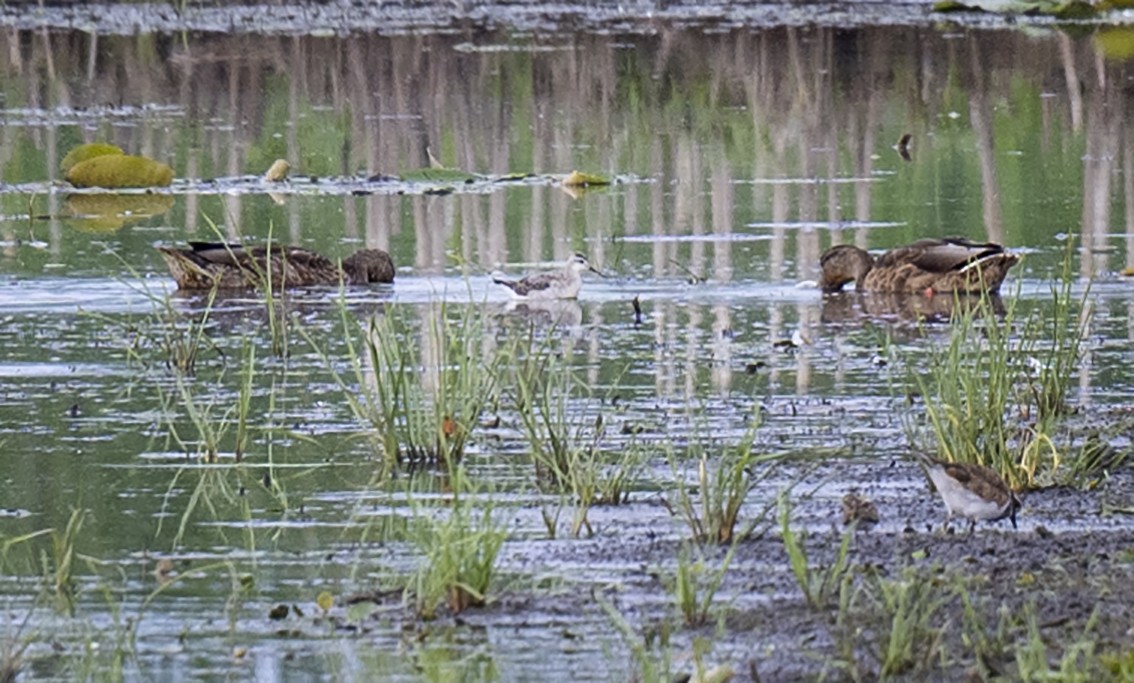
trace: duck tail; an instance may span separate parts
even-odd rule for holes
[[[506,278],[499,274],[494,273],[491,277],[493,282],[496,284],[502,285],[515,292],[517,286],[517,282]]]

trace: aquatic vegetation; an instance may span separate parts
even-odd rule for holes
[[[716,594],[719,590],[735,553],[736,547],[735,541],[717,565],[708,568],[703,554],[695,561],[691,561],[689,554],[694,551],[684,545],[679,549],[672,589],[675,603],[687,627],[698,627],[709,623]]]
[[[780,495],[779,512],[781,537],[791,570],[807,603],[817,609],[825,609],[831,601],[845,579],[850,568],[849,555],[851,544],[855,531],[853,526],[844,531],[839,547],[832,562],[825,568],[816,567],[810,562],[802,539],[791,527],[791,503],[787,495]]]
[[[453,492],[447,509],[415,507],[410,533],[411,541],[422,555],[417,570],[409,579],[406,588],[407,595],[412,598],[416,614],[422,619],[433,619],[443,603],[454,616],[470,607],[484,605],[494,578],[496,560],[507,535],[505,528],[495,519],[491,496],[476,497],[478,492],[459,465],[451,467],[450,482]]]
[[[687,486],[679,485],[670,496],[669,506],[678,512],[689,528],[695,542],[727,544],[746,537],[766,518],[773,506],[768,505],[737,533],[736,526],[739,522],[741,508],[753,488],[774,474],[778,454],[757,454],[754,450],[755,437],[762,422],[758,408],[750,418],[748,427],[738,444],[724,447],[710,465],[707,444],[696,433],[690,441],[684,458],[679,458],[672,445],[668,445],[668,459],[676,481],[680,481],[678,474],[681,463],[697,462],[697,489],[699,496],[695,501]]]
[[[98,187],[111,189],[124,188],[162,187],[172,184],[173,170],[168,165],[145,157],[121,154],[103,154],[77,163],[65,172],[65,179],[77,188]]]
[[[76,165],[96,157],[111,155],[121,155],[125,154],[124,150],[118,146],[107,143],[86,143],[72,147],[60,162],[60,169],[65,175]]]
[[[624,503],[628,498],[630,485],[644,465],[644,454],[635,440],[615,451],[603,448],[607,426],[601,412],[594,405],[594,398],[588,386],[577,376],[575,368],[552,348],[549,337],[541,341],[535,337],[533,329],[524,340],[513,344],[514,354],[510,361],[509,385],[513,392],[510,396],[528,444],[537,487],[570,494],[574,510],[570,534],[577,537],[585,528],[588,534],[594,533],[586,516],[593,505]],[[556,515],[549,515],[545,509],[544,518],[550,535],[554,537]]]
[[[1072,379],[1082,357],[1090,316],[1087,291],[1077,301],[1071,291],[1070,249],[1065,255],[1063,276],[1052,288],[1053,303],[1051,309],[1038,309],[1026,316],[1021,313],[1019,298],[1012,298],[1001,316],[986,304],[960,312],[951,319],[947,344],[929,347],[922,362],[907,358],[913,382],[925,400],[924,412],[932,445],[927,447],[945,461],[982,464],[995,470],[1015,489],[1051,482],[1064,474],[1061,442],[1071,441],[1061,424]]]
[[[601,186],[610,185],[612,181],[608,177],[595,174],[581,172],[576,169],[562,179],[562,184],[567,187],[578,187]]]
[[[494,402],[501,364],[508,354],[491,344],[483,329],[484,321],[471,306],[455,317],[447,305],[437,304],[418,330],[410,325],[402,308],[394,308],[361,326],[340,298],[340,317],[344,330],[347,353],[358,388],[350,386],[341,374],[332,370],[354,415],[369,425],[377,453],[384,458],[384,465],[437,463],[450,468],[461,461],[471,429],[478,424],[483,411]],[[305,329],[301,332],[314,349],[320,346]],[[360,330],[364,336],[360,344],[355,338]],[[332,361],[324,355],[324,361],[332,366]]]

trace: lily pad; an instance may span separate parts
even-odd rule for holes
[[[402,180],[408,182],[457,183],[474,182],[482,178],[478,175],[455,169],[422,168],[405,172],[401,176]]]
[[[1134,58],[1134,28],[1124,26],[1102,29],[1094,37],[1095,44],[1107,59],[1118,60],[1125,60]]]
[[[583,187],[599,185],[607,185],[611,184],[611,180],[605,177],[593,174],[583,173],[576,170],[563,179],[562,184],[568,187]]]
[[[933,4],[932,11],[940,13],[969,12],[985,12],[984,8],[979,6],[965,3],[958,0],[942,0]]]
[[[94,157],[76,164],[65,174],[66,180],[77,187],[132,188],[171,185],[174,171],[167,165],[141,156],[114,154]]]
[[[97,157],[109,155],[123,155],[124,151],[117,146],[105,143],[87,143],[72,148],[63,159],[60,164],[61,171],[66,175],[75,165],[90,159]]]

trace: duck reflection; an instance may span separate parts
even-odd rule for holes
[[[826,323],[846,323],[866,320],[890,318],[906,322],[925,323],[948,322],[954,315],[977,311],[983,307],[994,315],[1003,315],[1006,309],[1000,295],[943,295],[927,296],[919,294],[854,292],[839,292],[825,296],[823,300],[821,320]]]

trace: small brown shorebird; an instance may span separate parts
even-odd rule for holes
[[[969,534],[973,533],[977,520],[996,521],[1006,518],[1010,519],[1014,529],[1017,528],[1016,514],[1022,504],[1019,498],[996,472],[989,467],[972,463],[951,463],[935,459],[919,453],[916,457],[925,469],[942,498],[946,507],[946,524],[955,515],[970,519]]]

